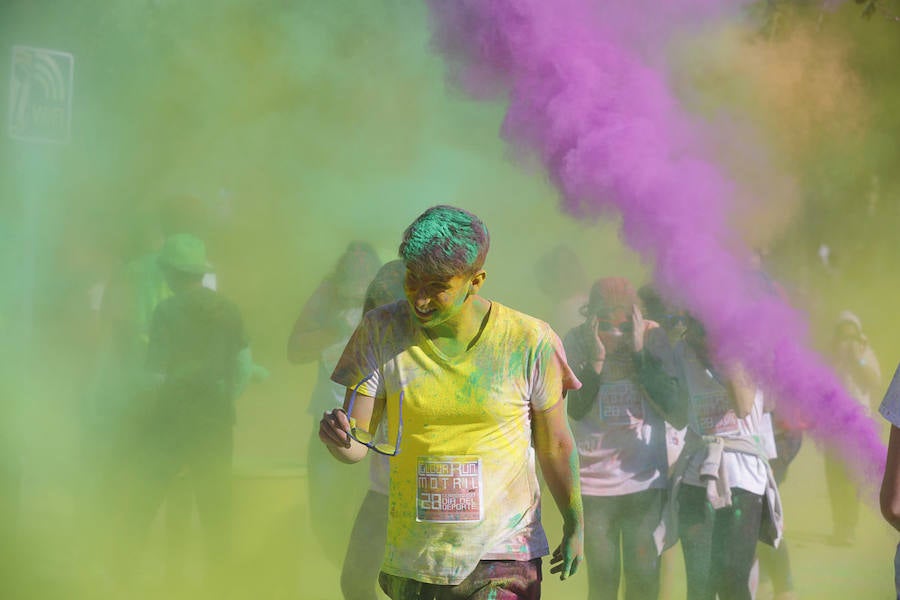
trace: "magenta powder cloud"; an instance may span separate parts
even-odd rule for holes
[[[689,0],[666,2],[665,15],[640,0],[612,8],[587,0],[429,0],[437,44],[447,57],[453,78],[475,97],[507,96],[509,105],[501,133],[515,148],[537,154],[560,191],[564,210],[576,217],[591,216],[613,209],[622,213],[624,241],[655,265],[656,284],[702,318],[723,359],[737,359],[776,396],[786,417],[804,422],[815,438],[840,450],[861,480],[873,484],[881,478],[885,453],[877,428],[818,355],[806,348],[805,318],[780,299],[753,268],[747,252],[727,223],[734,185],[709,158],[711,151],[704,145],[703,126],[681,111],[662,70],[652,67],[652,55],[663,48],[664,36],[680,24],[733,11],[736,2]]]

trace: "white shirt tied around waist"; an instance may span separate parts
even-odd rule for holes
[[[779,492],[763,446],[758,436],[700,436],[689,430],[684,451],[675,465],[670,480],[670,493],[661,522],[654,534],[659,552],[675,544],[678,538],[678,496],[682,484],[693,485],[686,480],[686,474],[690,472],[699,473],[699,478],[706,490],[706,497],[715,510],[732,506],[732,487],[724,458],[730,454],[755,458],[763,464],[766,471],[766,486],[762,493],[764,503],[759,535],[759,540],[775,547],[780,543],[783,527],[783,511]]]

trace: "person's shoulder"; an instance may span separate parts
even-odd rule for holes
[[[400,299],[374,308],[368,311],[363,318],[363,322],[366,327],[373,327],[377,329],[394,329],[411,324],[411,314],[408,302],[404,299]]]
[[[409,309],[409,305],[406,299],[400,299],[373,308],[366,313],[367,316],[371,315],[371,318],[379,320],[387,320],[399,318],[407,318],[410,314]]]
[[[213,290],[208,290],[215,295],[215,301],[221,305],[223,310],[229,314],[240,317],[241,313],[241,310],[238,304],[233,300],[220,292]]]
[[[496,311],[496,318],[498,322],[506,322],[511,333],[536,343],[549,337],[554,338],[558,338],[557,334],[547,322],[539,318],[509,307],[498,302],[492,300],[492,310]]]
[[[240,317],[241,312],[238,304],[219,291],[204,286],[186,292],[174,295],[164,301],[169,303],[173,309],[180,309],[193,311],[198,310],[208,314]]]
[[[152,315],[152,319],[160,323],[177,319],[177,315],[185,310],[184,308],[183,299],[176,294],[167,297],[162,300],[153,308]]]
[[[564,340],[573,340],[581,338],[584,335],[590,333],[590,325],[587,320],[572,327],[564,332],[558,332]]]

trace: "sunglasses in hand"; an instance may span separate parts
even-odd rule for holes
[[[349,404],[346,411],[350,425],[349,437],[357,442],[371,449],[377,453],[387,456],[394,456],[399,453],[403,427],[402,409],[404,396],[402,388],[401,390],[399,400],[397,435],[393,445],[383,442],[376,442],[373,434],[357,427],[356,419],[350,416],[352,413],[358,389],[371,375],[362,380],[353,388]]]

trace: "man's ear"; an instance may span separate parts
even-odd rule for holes
[[[468,295],[471,295],[477,293],[484,281],[486,277],[486,273],[484,270],[480,270],[472,276],[470,280]]]

